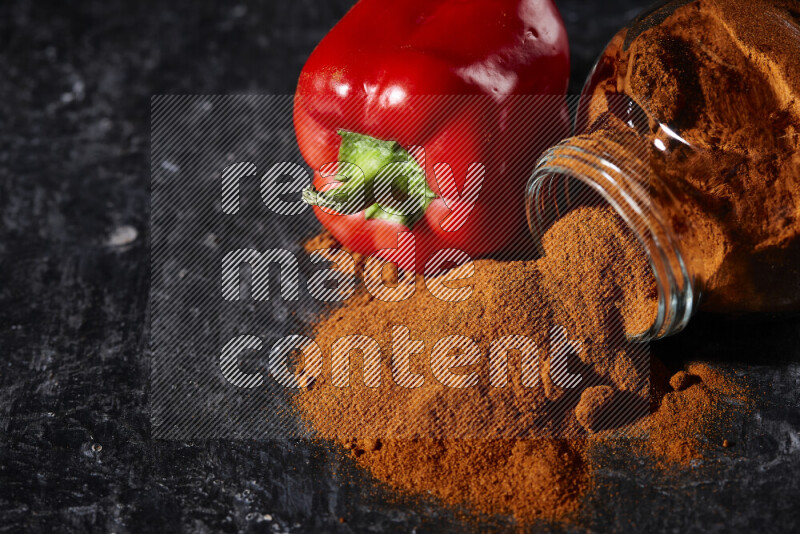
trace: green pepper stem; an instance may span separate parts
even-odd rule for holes
[[[397,142],[380,140],[366,135],[339,129],[338,133],[342,138],[339,154],[337,177],[342,184],[337,188],[322,192],[316,191],[312,185],[303,192],[303,200],[310,205],[322,206],[343,214],[351,214],[363,211],[365,219],[379,219],[398,223],[410,228],[424,216],[425,211],[435,197],[435,193],[428,186],[424,171],[412,156]],[[401,201],[394,197],[397,193],[405,199]]]

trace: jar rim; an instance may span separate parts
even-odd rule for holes
[[[529,228],[542,255],[541,239],[549,226],[574,208],[583,205],[570,196],[573,185],[578,184],[588,188],[617,213],[644,248],[654,276],[658,293],[656,317],[648,330],[627,336],[630,341],[645,342],[675,334],[683,330],[696,311],[700,296],[696,282],[690,274],[678,241],[671,233],[657,205],[652,203],[648,190],[643,184],[654,178],[645,165],[619,159],[595,146],[588,149],[585,136],[568,139],[546,151],[540,159],[529,180],[526,190],[526,212]]]

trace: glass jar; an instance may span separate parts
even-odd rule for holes
[[[582,92],[575,123],[575,136],[544,152],[529,181],[526,199],[529,226],[537,238],[558,218],[579,205],[609,203],[646,247],[659,292],[658,313],[650,329],[634,336],[647,341],[680,332],[698,309],[727,313],[784,312],[800,310],[800,10],[793,0],[681,0],[667,2],[641,15],[614,37],[596,64]]]

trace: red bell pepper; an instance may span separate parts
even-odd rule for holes
[[[399,233],[413,231],[417,272],[438,249],[460,249],[473,257],[505,248],[524,226],[524,188],[539,151],[568,134],[565,94],[570,69],[566,31],[552,0],[360,0],[317,46],[302,70],[295,97],[294,120],[299,147],[307,163],[315,170],[313,184],[303,195],[321,222],[345,248],[367,255],[397,246]],[[399,261],[401,268],[413,271],[415,264],[406,258]],[[381,170],[395,162],[394,175],[382,176]],[[405,198],[404,209],[394,209]],[[551,95],[534,99],[528,95]]]

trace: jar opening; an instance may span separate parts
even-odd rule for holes
[[[650,201],[648,191],[640,177],[632,177],[629,169],[623,169],[607,159],[596,156],[577,146],[570,145],[568,140],[545,154],[531,177],[526,194],[526,209],[529,227],[542,254],[541,238],[554,223],[571,211],[579,207],[609,206],[618,214],[642,246],[648,258],[657,288],[657,309],[653,323],[646,331],[627,335],[630,340],[643,342],[675,334],[684,328],[696,309],[697,294],[677,243],[658,210]]]

